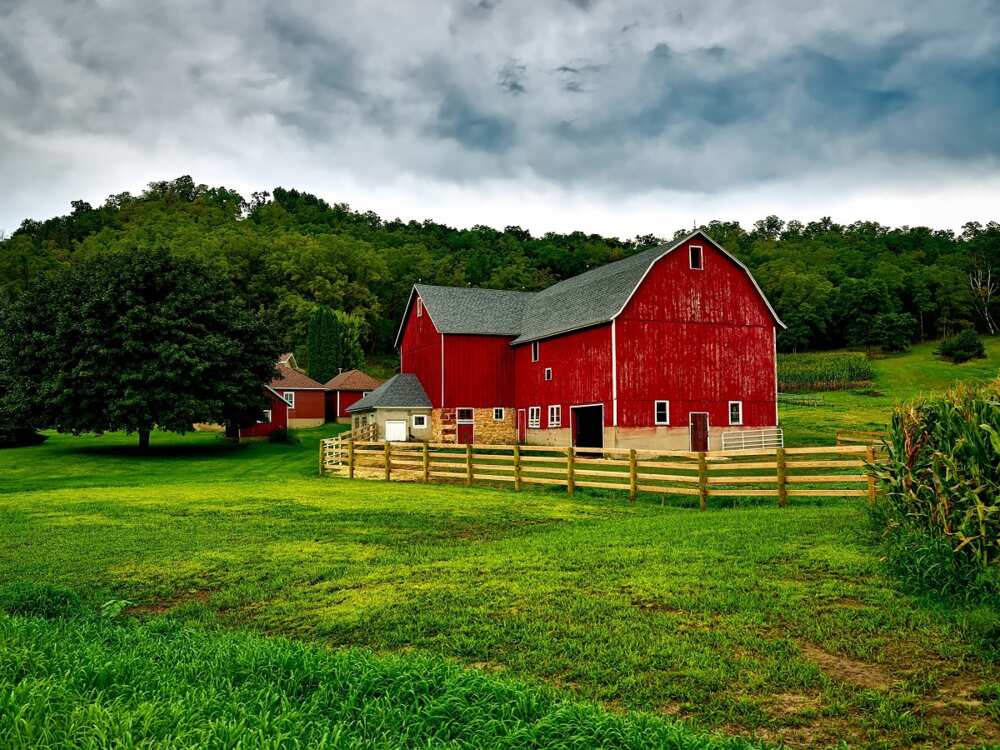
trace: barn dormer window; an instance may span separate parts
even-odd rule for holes
[[[536,341],[530,344],[531,350],[531,362],[538,362],[540,357],[540,342]]]
[[[696,270],[703,270],[703,250],[702,246],[692,245],[689,248],[689,252],[690,268]]]
[[[416,317],[422,317],[423,311],[423,306],[422,299],[418,298],[416,301]]]

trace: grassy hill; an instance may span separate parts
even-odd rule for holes
[[[910,352],[887,356],[873,361],[875,379],[872,387],[859,390],[831,391],[809,394],[809,400],[818,399],[819,405],[802,405],[786,402],[780,403],[780,418],[788,445],[816,445],[831,444],[837,430],[880,430],[886,427],[893,407],[920,395],[943,391],[958,381],[978,381],[991,379],[1000,375],[1000,336],[982,338],[989,357],[955,365],[933,354],[939,342],[926,342],[914,346]]]

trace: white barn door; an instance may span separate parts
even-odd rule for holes
[[[407,438],[407,425],[405,420],[393,421],[385,421],[385,439],[394,442],[405,442]]]

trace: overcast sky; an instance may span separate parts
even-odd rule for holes
[[[388,217],[431,218],[457,226],[518,224],[536,231],[581,229],[622,236],[660,234],[718,217],[750,222],[772,212],[786,218],[864,220],[958,228],[965,220],[1000,219],[1000,3],[995,0],[868,0],[814,3],[773,0],[373,0],[268,3],[0,0],[0,230],[12,231],[23,219],[66,213],[73,198],[99,203],[108,195],[188,173],[197,181],[249,192],[291,186]]]

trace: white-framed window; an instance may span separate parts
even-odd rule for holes
[[[729,401],[728,405],[729,423],[731,425],[743,425],[742,405],[742,401]]]
[[[295,391],[286,391],[282,394],[289,408],[295,408]]]
[[[551,381],[553,378],[553,373],[552,368],[545,368],[544,373],[544,379],[547,381]]]
[[[504,408],[500,407],[493,407],[493,421],[503,421],[505,417],[505,413]]]
[[[548,405],[548,419],[547,426],[550,428],[561,426],[561,405]]]
[[[531,351],[531,362],[538,362],[540,358],[540,342],[536,341],[530,343]]]
[[[416,317],[422,317],[423,311],[423,306],[422,299],[418,297],[416,301]]]
[[[263,410],[263,415],[260,423],[265,424],[270,424],[272,420],[272,410],[268,409],[269,410]]]
[[[703,247],[698,245],[689,245],[689,264],[691,269],[698,270],[703,270],[704,268]]]
[[[659,425],[670,425],[669,400],[656,400],[654,403],[654,424]]]
[[[456,411],[457,421],[462,422],[474,422],[474,410],[471,408],[458,408]]]
[[[532,429],[540,429],[540,422],[541,406],[530,406],[528,410],[528,427]]]
[[[427,415],[417,414],[412,415],[412,425],[414,429],[421,429],[427,427]]]

